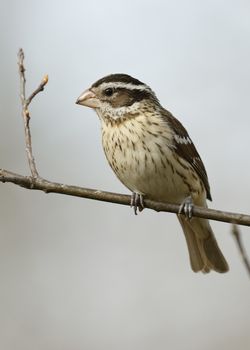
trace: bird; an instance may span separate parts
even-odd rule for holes
[[[207,174],[205,167],[198,152],[185,128],[178,119],[173,116],[171,112],[163,107],[153,90],[146,84],[127,74],[118,73],[105,76],[94,83],[78,97],[76,104],[92,108],[98,116],[101,124],[102,143],[105,155],[109,164],[120,181],[132,192],[131,199],[131,204],[134,208],[136,214],[144,208],[144,200],[148,199],[160,202],[178,204],[180,209],[177,216],[183,230],[187,245],[191,267],[193,271],[207,273],[213,270],[220,273],[228,272],[229,268],[228,264],[219,247],[212,229],[208,220],[191,216],[194,205],[207,208],[207,200],[212,200]]]

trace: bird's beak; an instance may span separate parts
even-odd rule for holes
[[[97,97],[94,92],[93,92],[89,89],[87,90],[85,90],[78,98],[76,102],[76,104],[82,105],[85,106],[92,108],[98,108],[100,103],[99,99]]]

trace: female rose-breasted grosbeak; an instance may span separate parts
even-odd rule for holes
[[[105,154],[110,165],[121,182],[132,191],[132,205],[136,208],[143,209],[143,197],[157,201],[180,204],[180,212],[184,212],[189,219],[182,215],[178,215],[187,243],[192,271],[208,272],[212,270],[219,272],[228,272],[228,265],[217,243],[208,220],[192,217],[192,202],[196,205],[206,207],[206,199],[212,200],[206,171],[202,161],[195,147],[186,130],[178,120],[168,111],[162,107],[155,94],[150,87],[138,80],[126,74],[112,74],[101,79],[96,82],[78,98],[77,103],[94,109],[98,115],[101,122],[102,132],[102,142]]]

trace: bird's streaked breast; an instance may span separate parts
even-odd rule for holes
[[[110,165],[122,183],[131,190],[145,195],[150,198],[160,200],[168,200],[174,202],[181,202],[184,196],[190,194],[190,187],[185,174],[190,170],[185,163],[186,170],[173,156],[173,153],[171,148],[173,136],[172,130],[166,126],[158,115],[152,116],[148,119],[143,115],[137,115],[136,117],[126,119],[119,123],[107,119],[102,121],[102,141],[105,154]],[[199,186],[197,176],[197,188]]]

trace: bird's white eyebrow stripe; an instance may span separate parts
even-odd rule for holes
[[[137,85],[131,83],[119,82],[109,82],[107,83],[105,82],[100,85],[100,86],[102,89],[111,88],[125,88],[131,90],[149,91],[150,91],[150,89],[147,85],[143,84]]]

